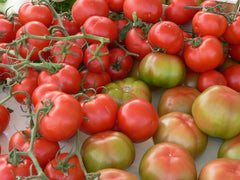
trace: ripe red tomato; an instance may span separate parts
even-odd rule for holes
[[[117,119],[117,125],[120,130],[132,139],[133,142],[142,142],[148,139],[153,136],[153,135],[157,129],[158,123],[158,114],[155,108],[151,103],[146,100],[138,98],[128,101],[121,106],[118,112]]]
[[[149,1],[143,0],[125,0],[123,6],[123,11],[126,17],[129,19],[133,20],[133,15],[132,17],[133,12],[136,12],[137,17],[143,20],[144,21],[153,23],[161,19],[163,9],[161,0],[147,0]]]
[[[234,44],[229,44],[229,53],[232,59],[236,60],[236,61],[240,62],[240,44],[232,45]]]
[[[0,105],[0,134],[2,134],[6,129],[9,123],[10,119],[10,113],[6,107],[2,105]]]
[[[122,12],[123,10],[123,4],[125,0],[106,0],[108,4],[110,11],[117,12]]]
[[[116,121],[118,108],[116,103],[112,97],[106,94],[98,94],[93,98],[88,101],[82,102],[81,101],[81,106],[84,118],[80,127],[80,130],[88,134],[93,134],[107,130],[108,130],[112,129]]]
[[[233,65],[224,69],[223,72],[222,72],[227,81],[227,85],[233,89],[239,92],[240,92],[240,64],[236,64],[234,65]]]
[[[231,23],[229,23],[226,30],[223,35],[224,39],[230,44],[240,44],[240,30],[239,32],[240,26],[240,16],[236,16],[235,20]]]
[[[159,48],[169,54],[176,54],[182,48],[184,41],[184,36],[182,31],[179,26],[175,23],[170,21],[161,21],[154,24],[149,31],[148,36],[148,38],[147,38],[149,42],[153,47],[154,48]]]
[[[36,4],[31,2],[28,2],[24,3],[19,7],[18,14],[19,19],[21,24],[23,25],[31,21],[38,21],[44,24],[45,26],[50,27],[51,24],[53,20],[53,13],[51,9],[46,5],[42,4]]]

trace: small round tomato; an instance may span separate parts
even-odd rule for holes
[[[125,169],[129,167],[133,162],[135,158],[135,148],[133,143],[129,137],[123,133],[122,132],[114,131],[104,131],[99,133],[98,133],[88,137],[83,143],[81,147],[81,151],[83,162],[88,172],[95,172],[102,169],[109,168]]]
[[[133,142],[142,142],[148,139],[153,136],[153,135],[157,129],[158,123],[158,114],[154,106],[149,102],[143,99],[137,98],[130,100],[123,104],[118,111],[117,120],[117,126],[120,130],[121,131],[131,138]]]
[[[153,146],[148,149],[143,156],[140,163],[139,172],[141,179],[142,180],[157,180],[178,179],[185,179],[193,180],[197,179],[197,172],[194,160],[193,158],[187,150],[181,146],[171,143],[164,142],[166,143],[160,143]]]
[[[233,89],[239,92],[240,92],[240,80],[239,82],[240,76],[240,64],[237,64],[230,66],[224,69],[223,72],[222,72],[227,81],[227,85]]]
[[[99,180],[114,180],[112,179],[117,180],[138,180],[138,178],[133,174],[127,171],[119,169],[113,168],[104,168],[106,169],[102,169],[96,172],[97,173],[101,173],[100,178]]]
[[[10,113],[6,107],[2,105],[0,105],[0,134],[2,134],[6,129],[9,123],[10,119]]]

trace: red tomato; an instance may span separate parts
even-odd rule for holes
[[[204,91],[206,89],[211,86],[216,85],[223,85],[227,86],[227,81],[223,74],[220,72],[215,70],[211,70],[209,71],[205,71],[207,72],[200,73],[197,83],[197,87],[200,92]]]
[[[74,39],[74,42],[79,45],[82,49],[84,49],[87,43],[87,40],[84,38],[76,38],[78,39]],[[81,32],[79,32],[74,35],[80,35],[84,33]]]
[[[110,11],[117,12],[122,12],[123,10],[123,4],[125,0],[106,0],[106,1],[108,4]]]
[[[136,12],[137,17],[143,20],[144,21],[153,23],[161,19],[163,9],[162,5],[162,1],[160,0],[125,0],[123,6],[123,11],[126,17],[129,19],[133,20],[133,15],[132,17],[133,12]]]
[[[164,12],[165,18],[165,20],[171,21],[176,23],[177,24],[185,24],[191,21],[193,17],[197,11],[197,9],[189,9],[184,7],[187,6],[198,6],[197,1],[195,0],[172,0],[171,2],[166,8]]]
[[[71,11],[72,17],[78,25],[80,27],[82,26],[84,22],[88,17],[96,15],[108,17],[109,13],[109,7],[106,1],[107,0],[77,0],[73,5]]]
[[[50,141],[44,138],[45,137],[39,137],[41,138],[36,138],[34,142],[33,152],[38,161],[40,166],[44,169],[44,168],[48,162],[54,158],[56,154],[60,149],[58,142]],[[31,133],[31,129],[29,128],[27,129],[22,131],[18,131],[13,134],[10,139],[9,144],[9,151],[13,150],[15,148],[20,151],[24,152],[28,150],[30,146],[30,139],[29,137]]]
[[[29,53],[33,51],[33,48],[36,48],[32,54],[30,58],[30,60],[34,60],[39,59],[39,54],[38,56],[39,51],[48,46],[49,46],[50,40],[45,39],[27,38],[25,43],[18,44],[18,53],[24,58],[26,58],[29,54]],[[38,21],[30,21],[24,25],[18,30],[16,34],[16,38],[20,38],[22,33],[25,34],[26,34],[27,31],[29,34],[41,36],[50,35],[50,32],[49,32],[47,27],[42,23]]]
[[[49,112],[44,116],[41,115],[38,117],[42,119],[38,122],[39,124],[39,131],[42,136],[51,141],[59,141],[67,139],[73,136],[79,128],[82,122],[83,118],[83,114],[79,101],[71,95],[58,91],[53,91],[46,93],[42,98],[43,102],[47,100],[46,104],[49,104],[48,100],[50,99],[53,104],[53,105]],[[38,102],[35,107],[35,114],[41,107],[42,109],[43,105],[41,102]]]
[[[202,167],[202,168],[199,175],[198,180],[224,180],[228,179],[235,180],[239,180],[240,178],[240,162],[237,160],[229,158],[218,158],[210,161]]]
[[[10,120],[10,113],[6,107],[2,105],[0,105],[0,134],[2,134],[4,132],[8,125]]]
[[[192,20],[192,28],[196,35],[202,35],[200,36],[210,35],[218,37],[221,37],[224,33],[227,27],[228,23],[227,19],[222,15],[210,12],[202,11],[198,11],[194,16]]]
[[[77,69],[82,62],[83,58],[83,53],[82,49],[79,45],[74,43],[71,41],[67,41],[66,43],[63,41],[59,40],[53,44],[53,47],[50,52],[52,57],[52,62],[57,63],[63,63],[71,65],[75,67]]]
[[[240,62],[240,44],[236,44],[236,45],[229,44],[229,53],[232,58],[233,59]]]
[[[186,75],[184,80],[182,84],[184,86],[188,86],[192,87],[197,88],[197,81],[200,73],[198,72],[192,71],[191,69],[187,68],[186,67],[187,71],[186,69]]]
[[[111,77],[112,80],[119,80],[125,78],[129,73],[130,72],[133,65],[133,60],[132,56],[128,55],[126,57],[126,52],[121,48],[114,48],[109,51],[110,61],[110,65],[107,70],[107,71]]]
[[[46,26],[49,27],[51,24],[53,20],[53,13],[51,9],[46,5],[42,4],[35,4],[31,2],[28,2],[24,3],[19,7],[18,14],[19,19],[21,24],[23,25],[31,21],[38,21],[42,23]]]
[[[227,85],[233,89],[239,92],[240,92],[240,64],[237,64],[233,65],[224,69],[223,72],[222,72],[225,77],[227,81]]]
[[[110,64],[109,55],[109,50],[107,46],[103,45],[104,46],[99,46],[99,44],[92,44],[88,46],[84,53],[83,62],[85,66],[86,66],[88,70],[92,72],[97,73],[104,71],[106,71]]]
[[[121,43],[119,39],[120,31],[124,26],[128,24],[128,20],[124,18],[125,19],[121,19],[113,20],[113,21],[115,24],[117,28],[117,37],[116,41],[121,44],[125,44],[125,40],[122,40]],[[115,43],[110,44],[114,47],[116,47]]]
[[[230,44],[240,44],[240,30],[239,32],[240,26],[240,16],[236,16],[235,20],[231,23],[229,23],[226,30],[223,35],[224,39]]]
[[[191,41],[186,42],[184,48],[183,53],[185,62],[188,67],[192,70],[198,72],[203,72],[207,71],[212,70],[218,66],[222,62],[223,56],[223,47],[220,41],[214,36],[206,35],[208,36],[204,36],[200,39],[194,38],[200,45],[196,45],[196,46],[191,44]]]
[[[108,130],[112,129],[116,121],[118,108],[116,103],[112,97],[106,94],[97,94],[94,98],[89,100],[90,101],[81,102],[81,106],[83,113],[84,118],[82,123],[80,127],[80,130],[88,134],[93,134],[107,130]]]
[[[65,16],[62,16],[61,19],[63,25],[65,29],[69,35],[73,35],[79,32],[80,30],[78,25],[75,21],[70,19]],[[59,26],[60,24],[58,19],[54,19],[52,25],[57,25]]]
[[[108,38],[110,42],[104,44],[106,45],[111,43],[115,40],[117,39],[117,29],[115,23],[109,18],[104,16],[100,16],[94,15],[96,16],[92,16],[86,19],[83,25],[84,29],[87,34],[93,35],[101,37]],[[91,43],[100,43],[98,42],[100,41],[88,38],[86,39]]]
[[[78,92],[80,89],[81,82],[80,75],[78,71],[78,69],[73,66],[65,64],[63,64],[65,65],[56,72],[57,73],[52,74],[46,70],[42,70],[39,75],[38,81],[38,85],[40,85],[46,83],[53,83],[59,86],[61,86],[60,87],[62,91],[70,94],[74,94]]]
[[[81,165],[77,156],[76,155],[70,156],[70,154],[68,153],[63,153],[59,154],[47,164],[44,170],[44,172],[49,179],[50,180],[85,180],[85,175],[82,169]],[[57,169],[58,166],[61,169]],[[74,166],[69,166],[70,164]],[[67,177],[66,175],[67,172]],[[61,168],[62,166],[62,170]]]
[[[153,135],[157,129],[158,123],[158,114],[155,108],[151,103],[146,100],[138,98],[128,101],[121,106],[118,112],[117,119],[117,125],[121,131],[131,138],[133,142],[142,142],[148,139],[153,136]]]
[[[170,21],[161,21],[154,24],[149,31],[148,36],[148,38],[147,38],[149,42],[153,47],[154,48],[162,48],[160,49],[167,52],[165,53],[171,54],[175,54],[182,48],[184,41],[184,36],[182,31],[179,26],[175,23]]]

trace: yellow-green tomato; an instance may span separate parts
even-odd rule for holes
[[[187,150],[181,146],[176,144],[164,142],[165,143],[160,143],[153,146],[148,149],[143,156],[141,160],[139,168],[139,172],[141,179],[142,180],[196,180],[197,178],[197,173],[195,163],[193,158]]]
[[[219,148],[218,153],[218,158],[220,158],[225,157],[235,159],[240,161],[240,134],[230,139],[225,140],[221,145]]]
[[[105,168],[107,169],[103,169],[96,172],[101,174],[100,175],[100,176],[98,180],[138,180],[138,178],[133,174],[127,171],[119,169],[113,168]]]
[[[139,68],[139,74],[141,79],[150,85],[156,86],[159,87],[170,88],[178,85],[182,83],[185,77],[186,72],[186,68],[184,63],[182,59],[178,56],[159,52],[152,52],[148,54],[140,61]]]
[[[108,94],[109,95],[114,99],[118,106],[119,107],[120,107],[126,102],[132,99],[139,98],[146,100],[149,102],[151,102],[152,98],[151,91],[148,85],[143,81],[139,79],[139,80],[136,79],[132,77],[128,77],[121,80],[114,81],[105,85],[105,88],[103,88],[102,93]]]
[[[233,137],[240,133],[240,94],[236,91],[226,86],[220,85],[215,85],[208,88],[199,95],[195,100],[192,106],[192,114],[195,121],[197,125],[202,131],[211,136],[219,137],[224,139],[228,139]]]
[[[109,168],[127,169],[133,162],[135,158],[135,148],[133,143],[129,137],[123,133],[116,131],[102,131],[104,132],[97,133],[88,137],[83,143],[81,149],[81,151],[83,162],[88,173],[89,172],[95,172],[102,169]]]
[[[198,157],[205,149],[207,145],[208,141],[208,136],[199,129],[191,115],[181,112],[171,112],[167,114],[166,114],[159,118],[159,123],[158,128],[154,135],[153,136],[153,140],[154,144],[157,144],[163,142],[168,142],[177,144],[183,146],[193,157],[194,158]]]
[[[192,105],[195,99],[200,95],[200,91],[195,88],[187,86],[175,86],[177,87],[170,88],[165,90],[162,94],[159,99],[158,106],[158,112],[159,116],[161,116],[170,112],[182,112],[187,113],[191,115],[192,113]]]

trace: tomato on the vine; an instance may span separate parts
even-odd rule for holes
[[[240,16],[236,16],[235,20],[231,23],[229,23],[226,29],[226,30],[223,35],[224,39],[230,44],[240,44],[240,30],[239,32],[240,24]]]
[[[3,105],[0,105],[0,134],[2,134],[6,129],[9,123],[10,119],[10,113],[8,109]]]

